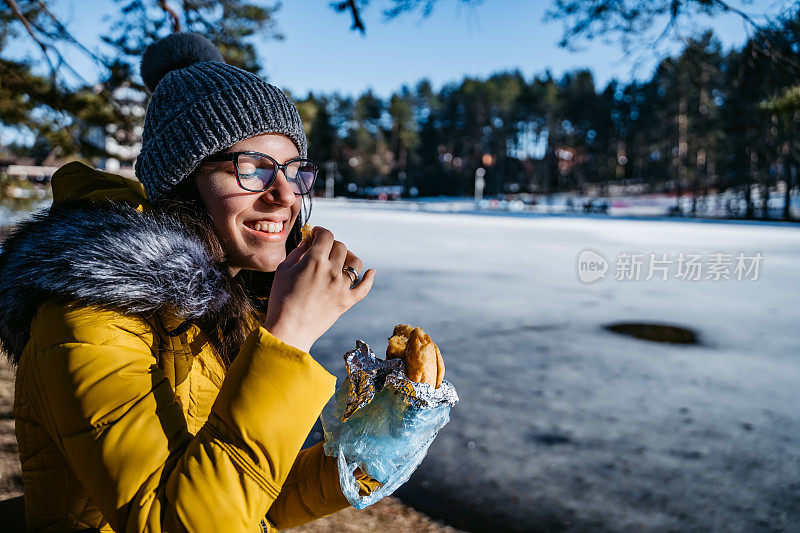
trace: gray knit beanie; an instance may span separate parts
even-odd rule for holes
[[[291,99],[278,88],[266,82],[256,75],[225,63],[218,49],[206,38],[198,34],[173,34],[148,46],[142,57],[141,76],[152,93],[147,109],[142,139],[142,148],[135,165],[136,176],[143,184],[150,202],[162,197],[193,171],[203,158],[227,148],[240,141],[264,133],[277,133],[285,135],[293,141],[301,157],[307,157],[307,142],[301,119]]]

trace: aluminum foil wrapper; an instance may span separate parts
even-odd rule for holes
[[[386,387],[390,387],[402,397],[406,406],[424,409],[430,409],[444,405],[454,406],[459,400],[455,388],[445,379],[438,389],[429,384],[413,382],[406,376],[403,361],[399,359],[378,359],[365,342],[356,339],[356,348],[344,355],[345,367],[349,378],[349,384],[346,407],[341,415],[341,422],[345,421],[359,409],[370,403],[376,393]]]

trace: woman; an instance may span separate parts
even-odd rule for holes
[[[306,160],[306,138],[296,108],[285,94],[250,73],[225,64],[216,48],[201,36],[176,34],[151,45],[142,59],[142,76],[152,92],[146,117],[136,183],[74,163],[63,167],[53,178],[54,204],[48,213],[34,217],[4,242],[0,263],[0,341],[17,366],[14,413],[22,468],[29,531],[97,530],[108,531],[265,531],[297,525],[346,507],[334,459],[325,456],[320,445],[299,452],[307,434],[333,392],[336,380],[307,353],[315,341],[348,309],[369,293],[375,273],[369,269],[359,281],[362,262],[328,231],[317,227],[311,239],[300,241],[304,204],[316,173],[315,163]],[[368,492],[375,481],[360,475],[361,490]]]

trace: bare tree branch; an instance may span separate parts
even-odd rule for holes
[[[11,8],[15,15],[24,26],[35,43],[40,47],[41,51],[51,70],[51,80],[55,85],[56,75],[56,68],[48,54],[48,48],[36,35],[33,27],[30,22],[26,17],[15,0],[6,0],[7,5]]]
[[[760,39],[759,41],[754,40],[754,44],[760,47],[768,54],[780,60],[785,62],[795,68],[800,68],[800,65],[795,58],[788,56],[775,48],[773,40],[755,20],[747,13],[723,0],[713,0],[723,10],[737,15],[752,28],[755,33]]]
[[[761,26],[757,23],[755,21],[751,16],[740,9],[730,4],[724,0],[714,0],[714,4],[715,3],[724,11],[730,12],[736,14],[746,22],[759,34],[763,33]]]
[[[651,41],[640,45],[638,53],[630,47],[626,45],[622,57],[616,62],[620,64],[628,61],[632,61],[633,69],[637,69],[645,64],[654,50],[659,50],[660,45],[664,42],[671,30],[676,30],[676,19],[670,16],[664,27],[657,37]]]
[[[193,2],[189,0],[184,0],[184,12],[187,13],[187,22],[188,20],[188,13],[191,12],[192,16],[204,26],[210,34],[217,27],[210,21],[202,15],[200,8]]]
[[[349,9],[353,19],[351,30],[359,30],[362,34],[366,34],[365,26],[361,17],[359,8],[354,0],[348,0],[341,2],[331,4],[339,13]]]
[[[43,0],[38,0],[38,4],[42,10],[51,20],[58,31],[60,36],[77,47],[99,64],[108,67],[110,63],[108,59],[89,49],[69,32],[62,22],[49,10]]]
[[[171,20],[172,28],[172,33],[180,33],[181,29],[180,19],[177,13],[172,7],[167,4],[166,0],[158,0],[159,7],[168,14]]]
[[[669,29],[674,35],[674,40],[685,43],[688,37],[680,32],[686,20],[701,14],[711,16],[722,13],[730,13],[740,18],[751,34],[752,49],[795,68],[800,67],[797,59],[779,49],[776,44],[779,40],[769,31],[770,24],[765,12],[764,17],[766,22],[761,22],[729,0],[633,0],[629,2],[622,0],[553,0],[553,5],[546,13],[544,21],[561,20],[564,24],[564,32],[560,43],[562,47],[575,49],[573,38],[594,39],[601,36],[618,35],[627,53],[632,45],[658,50],[655,45],[664,42]],[[649,36],[651,28],[663,18],[667,19],[665,31],[651,42]],[[423,0],[394,0],[401,3],[418,2]]]
[[[35,35],[36,30],[40,34],[46,36],[50,41],[55,40],[66,40],[77,46],[86,52],[94,59],[98,60],[102,65],[106,66],[105,62],[86,48],[67,32],[63,25],[46,7],[40,0],[37,3],[45,14],[50,18],[56,27],[56,32],[49,31],[39,25],[36,21],[32,21],[23,15],[22,21],[35,43],[40,46],[51,70],[51,81],[55,87],[57,84],[57,73],[63,66],[84,84],[88,84],[87,80],[66,60],[61,52],[53,42],[47,42]],[[57,59],[57,64],[54,64],[50,57],[50,53],[54,54]],[[17,9],[16,13],[22,14],[21,10],[17,4]],[[16,5],[15,0],[7,0],[7,3],[12,3]]]

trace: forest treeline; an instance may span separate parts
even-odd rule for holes
[[[318,185],[339,194],[360,195],[369,187],[392,185],[405,196],[472,195],[477,174],[485,176],[485,195],[528,193],[536,195],[569,192],[586,195],[662,193],[698,198],[721,191],[734,192],[745,206],[743,216],[751,217],[768,196],[782,201],[783,218],[789,218],[790,194],[798,195],[798,122],[800,118],[800,10],[796,8],[760,27],[754,25],[752,38],[739,49],[724,50],[711,32],[686,41],[678,54],[661,60],[648,80],[599,86],[590,69],[575,71],[556,77],[546,71],[528,79],[517,71],[498,73],[486,79],[467,78],[435,89],[427,80],[400,88],[385,99],[369,91],[357,96],[316,93],[296,98],[309,135],[310,156],[324,165]],[[275,38],[275,7],[266,8],[241,0],[222,0],[223,10],[216,9],[217,2],[183,3],[182,18],[161,9],[159,3],[130,0],[101,38],[113,53],[102,57],[78,45],[107,70],[99,83],[67,84],[61,77],[74,71],[57,43],[80,43],[42,1],[17,1],[18,13],[0,9],[0,53],[15,39],[24,38],[23,20],[51,66],[51,75],[42,74],[31,61],[0,57],[0,126],[29,134],[34,143],[9,146],[0,163],[24,155],[40,163],[56,154],[81,157],[100,165],[110,156],[129,167],[138,151],[146,94],[136,74],[142,51],[151,41],[172,31],[199,31],[215,41],[230,63],[258,73],[261,66],[251,37]],[[555,2],[565,15],[584,9],[570,36],[578,35],[592,23],[611,26],[606,12],[596,13],[577,2]],[[653,0],[644,3],[656,14],[673,3]],[[634,29],[623,25],[619,29],[627,40]],[[646,15],[637,25],[654,20]]]
[[[752,189],[788,195],[797,184],[798,148],[797,143],[798,105],[795,87],[800,79],[800,17],[793,15],[736,50],[725,52],[711,32],[686,42],[680,54],[660,61],[650,80],[627,83],[612,82],[600,88],[589,70],[574,71],[557,78],[546,72],[527,80],[519,71],[498,73],[486,79],[467,78],[435,90],[427,80],[398,90],[388,98],[380,98],[368,91],[354,98],[332,94],[311,94],[297,102],[309,133],[311,157],[327,163],[324,175],[335,178],[335,193],[344,194],[372,185],[402,185],[405,194],[432,195],[472,195],[476,170],[485,168],[486,194],[574,192],[605,195],[611,185],[634,193],[705,194],[715,191],[737,189],[749,201]],[[769,37],[769,47],[759,42]]]

